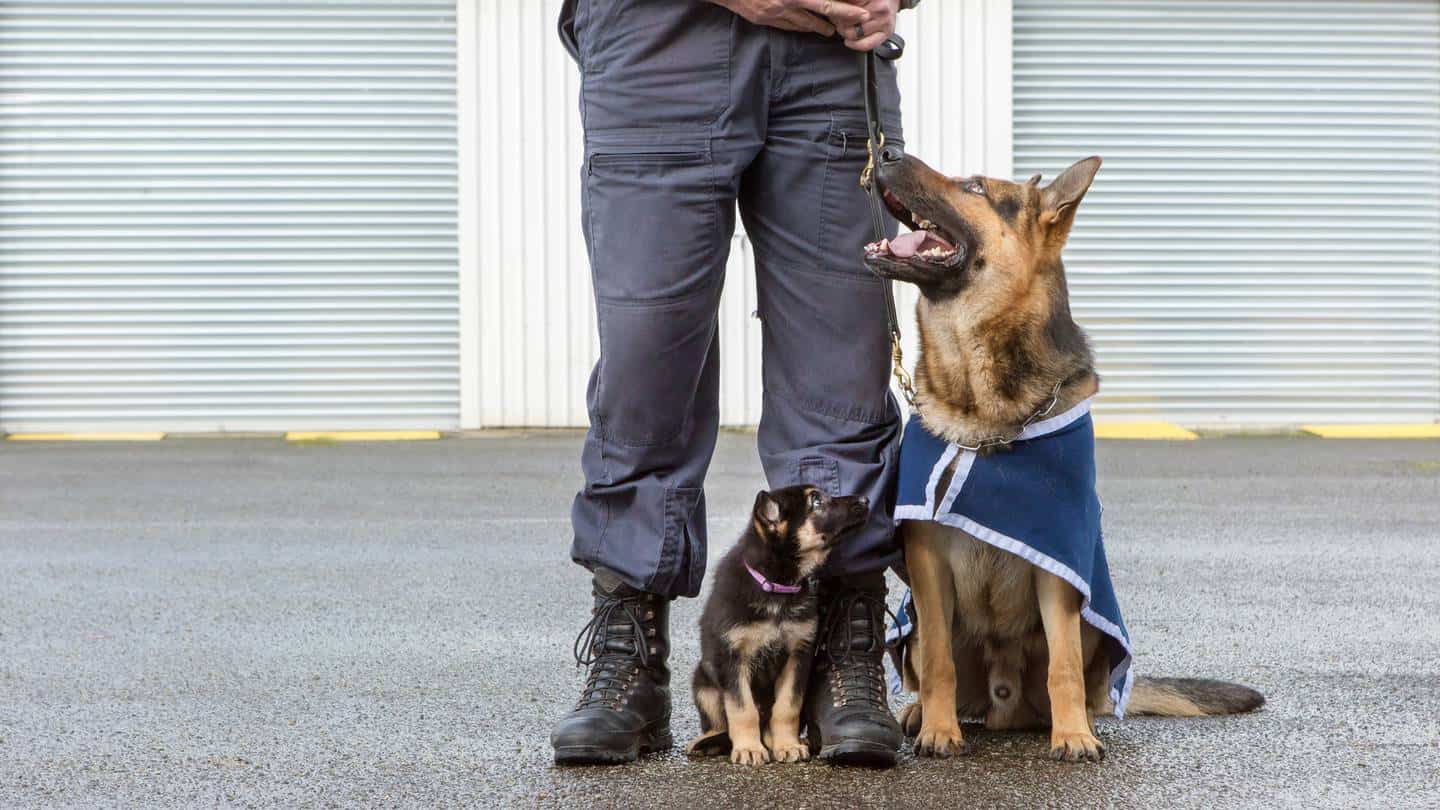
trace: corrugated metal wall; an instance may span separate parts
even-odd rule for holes
[[[1190,424],[1328,421],[1434,421],[1440,414],[1440,2],[1200,2],[1017,0],[1015,7],[1015,162],[1018,176],[1041,170],[1051,177],[1071,161],[1093,153],[1106,158],[1095,186],[1082,206],[1066,260],[1077,317],[1094,337],[1104,377],[1100,411],[1108,417],[1168,419]]]
[[[473,85],[478,97],[477,185],[462,189],[462,215],[468,223],[467,191],[473,192],[477,286],[477,406],[471,426],[585,426],[584,387],[597,350],[589,274],[580,227],[578,186],[582,139],[577,110],[578,74],[554,35],[560,0],[480,0],[473,23],[462,13],[462,88]],[[1010,0],[932,0],[925,6],[923,27],[907,12],[900,28],[912,45],[900,65],[908,146],[951,172],[1010,174]],[[756,309],[751,254],[743,233],[733,240],[721,315],[722,421],[732,425],[754,424],[760,415],[760,325],[749,315]],[[914,295],[907,289],[902,292],[902,310],[909,319]],[[513,238],[543,227],[544,238]],[[472,47],[476,56],[472,68],[465,54]],[[498,116],[495,110],[516,110],[518,115]]]
[[[585,381],[596,350],[588,271],[579,227],[577,74],[553,34],[559,0],[241,3],[234,0],[35,0],[0,4],[0,431],[118,427],[210,430],[349,425],[583,426]],[[1279,3],[1020,0],[1015,13],[1013,171],[1011,0],[929,0],[919,15],[901,15],[910,50],[901,65],[908,147],[950,174],[1049,174],[1090,151],[1108,158],[1069,253],[1078,316],[1096,338],[1106,379],[1103,416],[1192,422],[1292,423],[1309,419],[1433,420],[1440,411],[1440,31],[1436,2]],[[724,422],[749,425],[759,417],[759,337],[748,243],[736,235],[722,315]]]
[[[10,431],[112,427],[212,430],[358,425],[454,426],[458,421],[454,7],[452,0],[372,2],[189,0],[35,1],[0,3],[0,428]]]

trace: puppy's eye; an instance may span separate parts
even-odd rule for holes
[[[810,496],[809,504],[811,511],[818,511],[821,507],[823,502],[822,497],[819,492],[812,492]]]
[[[982,196],[985,196],[985,187],[978,181],[972,180],[965,184],[964,189],[965,191]]]

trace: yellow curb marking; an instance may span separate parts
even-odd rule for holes
[[[22,433],[12,434],[5,437],[8,441],[69,441],[73,442],[102,441],[155,441],[165,438],[165,432],[92,432],[90,433]]]
[[[1197,433],[1166,422],[1097,422],[1094,427],[1096,437],[1103,439],[1152,440],[1193,440],[1199,438]]]
[[[1301,430],[1306,433],[1324,438],[1355,439],[1409,439],[1440,438],[1440,424],[1348,424],[1346,425],[1302,425]]]
[[[393,431],[296,431],[288,432],[285,437],[287,441],[347,442],[366,441],[398,441],[435,440],[440,438],[439,431],[412,430],[397,430]]]

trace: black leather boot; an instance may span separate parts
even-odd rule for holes
[[[575,661],[590,667],[584,691],[575,708],[555,725],[550,736],[557,764],[605,764],[635,761],[643,753],[667,749],[673,744],[669,726],[671,706],[667,660],[669,651],[668,618],[670,599],[631,588],[608,569],[598,568],[594,574],[594,604],[592,619],[576,638]]]
[[[804,717],[813,754],[837,764],[882,767],[894,766],[902,737],[900,729],[889,709],[883,661],[886,606],[884,572],[853,577],[822,580],[820,587],[820,634],[805,698]]]

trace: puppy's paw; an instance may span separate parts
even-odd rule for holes
[[[1087,761],[1098,762],[1104,758],[1105,749],[1102,743],[1090,732],[1066,732],[1052,731],[1050,758],[1058,761],[1073,762]]]
[[[771,761],[770,752],[762,745],[737,745],[732,748],[730,755],[730,761],[735,764],[752,765],[761,765]]]
[[[900,726],[905,737],[912,738],[917,736],[922,725],[923,711],[920,703],[916,702],[907,706],[902,710],[898,720]]]
[[[797,740],[792,743],[783,743],[773,747],[773,756],[775,761],[783,763],[794,763],[806,761],[810,758],[809,746]]]
[[[971,753],[970,746],[965,742],[958,724],[943,726],[922,726],[913,745],[915,753],[920,756],[944,758]]]

